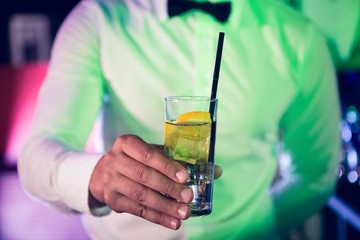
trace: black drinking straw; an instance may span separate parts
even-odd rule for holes
[[[216,127],[216,121],[214,121],[214,114],[216,103],[215,98],[216,100],[217,89],[220,70],[222,52],[224,37],[224,32],[219,32],[217,51],[216,56],[213,78],[210,101],[210,105],[209,110],[212,121],[211,127],[210,146],[209,157],[208,161],[210,162],[214,162],[215,153],[215,149]]]
[[[213,75],[213,80],[212,84],[211,95],[210,99],[213,100],[217,99],[216,98],[217,92],[218,82],[220,71],[221,60],[222,54],[223,45],[224,37],[224,32],[219,32],[218,42],[217,49],[216,57],[215,61],[215,65]],[[211,101],[209,110],[211,117],[213,117],[215,105],[215,101]]]

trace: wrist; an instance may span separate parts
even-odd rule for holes
[[[103,199],[103,184],[102,175],[103,171],[102,160],[101,158],[100,160],[95,167],[90,179],[89,187],[88,192],[88,205],[91,213],[96,216],[101,216],[109,214],[111,210],[105,203]]]

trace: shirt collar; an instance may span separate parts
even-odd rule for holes
[[[151,7],[151,11],[154,15],[159,21],[164,21],[168,19],[169,18],[168,11],[168,0],[149,0]]]

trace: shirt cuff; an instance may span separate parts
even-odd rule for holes
[[[61,163],[58,170],[58,174],[56,181],[58,196],[60,196],[62,202],[64,203],[75,212],[85,213],[90,214],[97,216],[101,216],[109,214],[112,211],[106,205],[90,209],[88,201],[89,197],[89,185],[91,176],[94,169],[103,154],[97,153],[96,154],[90,153],[85,153],[71,152],[66,154],[65,158]]]

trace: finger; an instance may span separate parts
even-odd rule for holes
[[[213,166],[215,167],[214,170],[214,179],[218,179],[220,176],[221,178],[221,176],[223,172],[222,168],[218,165]]]
[[[214,167],[214,179],[217,179],[221,177],[223,172],[222,168],[218,165],[214,165],[215,169]],[[152,146],[156,148],[158,150],[162,152],[164,151],[164,145],[156,144],[152,144]]]
[[[125,176],[118,174],[117,181],[122,184],[116,184],[114,180],[108,185],[114,185],[109,188],[113,190],[109,194],[116,192],[125,196],[140,204],[159,212],[165,213],[178,219],[187,219],[190,215],[190,210],[189,206],[180,203],[176,201],[171,200],[163,195],[145,186],[133,181]]]
[[[152,146],[161,152],[164,152],[164,145],[156,144],[152,144]]]
[[[145,165],[140,162],[135,161],[124,153],[120,153],[117,155],[115,155],[113,161],[117,163],[114,165],[110,165],[112,168],[108,170],[111,171],[115,168],[115,170],[128,178],[142,185],[144,185],[159,192],[164,193],[179,201],[186,203],[190,203],[193,197],[193,193],[190,188],[183,184],[178,183],[173,181],[167,177],[155,170],[150,167]],[[129,187],[121,180],[117,178],[117,182],[121,182],[121,186]]]
[[[134,159],[150,167],[154,168],[168,177],[173,180],[181,183],[185,183],[188,178],[188,174],[185,168],[175,161],[168,158],[163,154],[155,148],[145,142],[140,138],[134,135],[123,135],[119,136],[113,146],[113,150],[119,153],[123,151],[129,156]]]
[[[107,204],[110,208],[117,212],[126,212],[136,216],[140,217],[149,221],[163,226],[171,229],[175,230],[179,229],[181,225],[181,221],[177,218],[171,216],[165,213],[157,211],[135,201],[123,195],[114,192],[106,197],[105,197]]]

